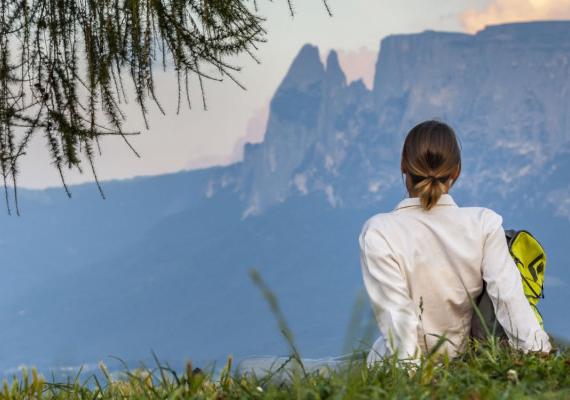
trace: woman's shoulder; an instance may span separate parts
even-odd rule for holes
[[[395,213],[392,211],[389,212],[381,212],[374,214],[364,221],[362,228],[362,232],[369,229],[381,228],[389,224],[393,221],[395,217]]]
[[[385,234],[389,231],[390,219],[393,218],[392,212],[381,212],[373,215],[366,219],[362,226],[358,239],[361,248],[366,247],[365,243],[372,244],[378,244],[379,239],[382,242],[386,240]]]
[[[503,219],[501,215],[493,209],[486,207],[478,206],[480,207],[459,207],[459,209],[469,214],[481,224],[485,232],[489,232],[493,231],[502,225]]]
[[[374,214],[364,221],[360,232],[359,239],[361,242],[365,237],[373,240],[377,237],[382,237],[385,241],[395,231],[401,231],[406,224],[402,220],[402,216],[397,214],[393,210],[388,212],[381,212]]]

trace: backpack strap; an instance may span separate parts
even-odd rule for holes
[[[507,243],[509,247],[510,248],[512,240],[513,240],[517,233],[517,231],[515,230],[511,229],[509,230],[505,230],[505,235]]]

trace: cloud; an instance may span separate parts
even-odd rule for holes
[[[560,19],[570,19],[570,0],[492,0],[490,4],[481,10],[479,9],[469,9],[462,13],[460,17],[461,22],[466,31],[475,32],[483,28],[487,25],[512,22],[517,22],[537,20]]]
[[[557,189],[548,193],[546,197],[547,201],[553,205],[555,209],[555,215],[567,218],[570,221],[570,187],[567,188],[563,188]]]
[[[337,50],[340,65],[347,78],[347,81],[350,82],[362,78],[365,85],[370,89],[372,88],[374,76],[376,59],[377,59],[378,53],[365,47],[361,47],[356,50],[345,50],[341,49]]]

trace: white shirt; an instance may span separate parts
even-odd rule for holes
[[[488,208],[476,207],[458,207],[450,194],[443,194],[437,204],[429,211],[423,209],[417,197],[403,199],[392,212],[376,214],[366,221],[359,237],[363,279],[381,334],[368,355],[369,364],[382,356],[396,352],[400,358],[414,358],[431,349],[443,334],[448,339],[439,350],[453,357],[463,350],[470,332],[473,311],[471,298],[476,300],[482,292],[484,280],[498,320],[506,332],[511,345],[524,351],[550,351],[551,347],[548,336],[540,326],[524,294],[520,274],[508,250],[501,216]]]

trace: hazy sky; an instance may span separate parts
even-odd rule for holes
[[[243,90],[230,81],[206,83],[208,111],[203,111],[198,89],[193,84],[192,110],[183,109],[180,115],[176,115],[176,87],[171,73],[161,74],[157,79],[158,94],[168,114],[164,117],[151,107],[150,129],[146,131],[135,105],[128,106],[128,127],[133,130],[142,130],[142,135],[132,139],[132,143],[143,158],[135,157],[121,139],[110,138],[103,140],[103,155],[95,161],[100,179],[112,179],[155,174],[229,163],[240,159],[243,141],[261,141],[267,116],[268,103],[296,54],[303,44],[310,43],[318,46],[323,60],[330,49],[338,49],[340,61],[350,80],[361,77],[370,85],[381,38],[391,34],[420,32],[427,29],[437,30],[475,32],[487,24],[525,20],[570,18],[570,0],[328,0],[334,16],[329,18],[320,0],[294,0],[297,16],[291,19],[285,0],[258,0],[261,13],[267,18],[268,42],[261,45],[257,56],[262,62],[260,66],[246,56],[235,61],[244,68],[237,76],[248,89]],[[32,145],[21,165],[20,186],[43,187],[60,185],[59,176],[50,164],[43,139],[39,138]],[[93,180],[86,167],[85,174],[67,173],[68,182],[73,183]]]

